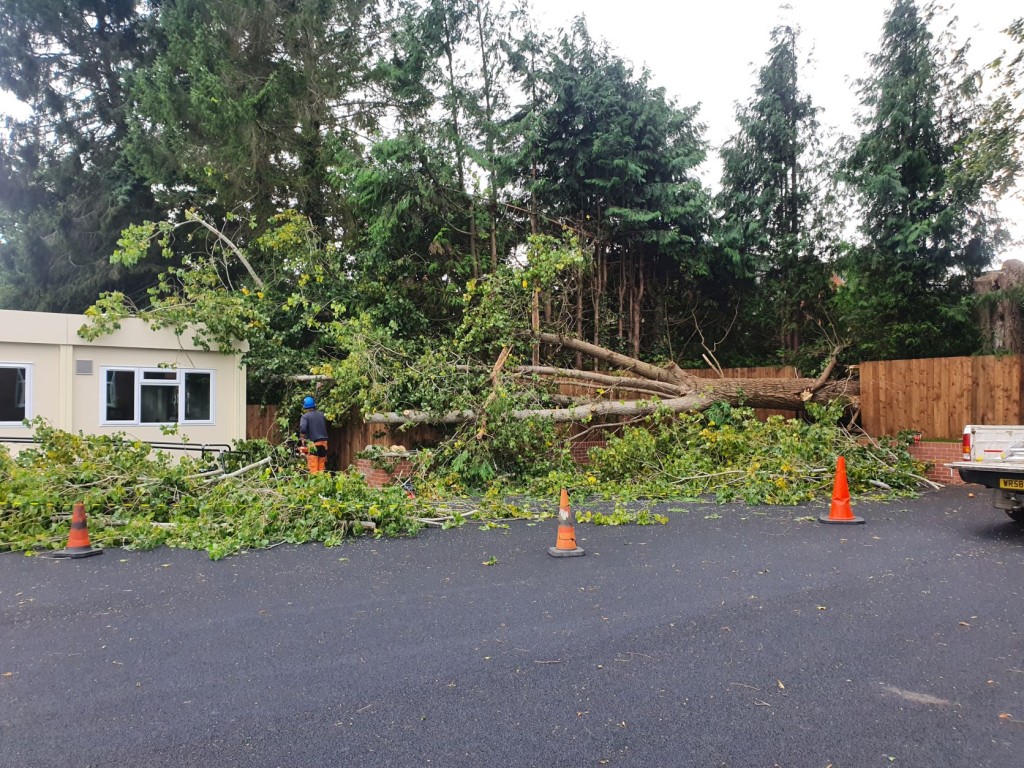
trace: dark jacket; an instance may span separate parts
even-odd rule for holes
[[[302,439],[314,441],[325,441],[328,439],[327,424],[326,419],[321,411],[315,409],[304,412],[300,420],[299,432]]]

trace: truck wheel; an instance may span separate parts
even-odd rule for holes
[[[1008,516],[1016,523],[1024,525],[1024,509],[1017,508],[1019,509],[1005,510]]]

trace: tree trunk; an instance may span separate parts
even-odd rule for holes
[[[853,403],[859,396],[859,382],[851,381],[824,382],[805,378],[783,379],[742,379],[730,378],[704,379],[685,372],[673,363],[665,367],[658,366],[576,339],[555,334],[541,333],[540,339],[548,343],[576,350],[621,370],[630,371],[644,378],[676,385],[681,395],[695,393],[707,394],[714,401],[724,400],[733,405],[742,405],[759,408],[802,410],[806,401],[825,403],[837,399]]]
[[[583,305],[584,275],[582,267],[577,270],[578,277],[577,281],[576,300],[576,334],[578,338],[583,338]],[[576,350],[575,362],[576,368],[582,368],[582,353]]]
[[[510,413],[514,419],[539,418],[549,419],[558,423],[579,422],[595,416],[634,417],[648,415],[663,409],[678,412],[704,409],[712,403],[699,396],[688,396],[656,402],[648,400],[640,401],[602,401],[569,408],[526,410],[515,410]],[[477,411],[463,410],[441,415],[412,411],[372,414],[364,418],[366,423],[397,425],[404,424],[435,423],[450,424],[475,421],[478,417]]]
[[[539,332],[540,324],[540,314],[539,301],[540,293],[538,289],[534,288],[532,296],[531,317],[531,329],[535,335]],[[540,340],[535,340],[533,345],[532,354],[532,363],[536,366],[540,366]]]
[[[507,373],[547,378],[554,385],[565,379],[583,381],[600,395],[629,393],[635,398],[638,394],[645,397],[629,400],[597,399],[570,407],[512,411],[514,418],[538,417],[560,422],[578,422],[597,416],[638,417],[663,409],[675,412],[704,410],[714,403],[723,401],[735,406],[800,411],[809,402],[826,403],[836,400],[855,405],[859,395],[859,383],[852,381],[827,381],[835,365],[834,356],[819,379],[792,378],[756,379],[719,378],[705,379],[686,372],[673,363],[666,366],[657,366],[578,339],[548,333],[530,334],[537,341],[575,351],[578,357],[587,356],[618,369],[619,374],[534,366],[522,366]],[[442,414],[412,411],[371,414],[364,419],[367,423],[390,424],[412,424],[421,423],[454,424],[475,421],[482,416],[484,408],[453,411]],[[458,366],[461,371],[469,370],[469,366]]]

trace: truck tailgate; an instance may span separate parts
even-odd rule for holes
[[[953,462],[945,465],[952,469],[956,469],[964,482],[980,484],[990,488],[999,488],[1005,490],[1024,491],[1024,462],[1018,461],[1001,461],[997,459],[987,461],[965,462]]]

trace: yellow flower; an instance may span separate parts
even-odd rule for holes
[[[528,288],[528,281],[525,279],[523,279],[522,282],[522,286],[524,289]]]

